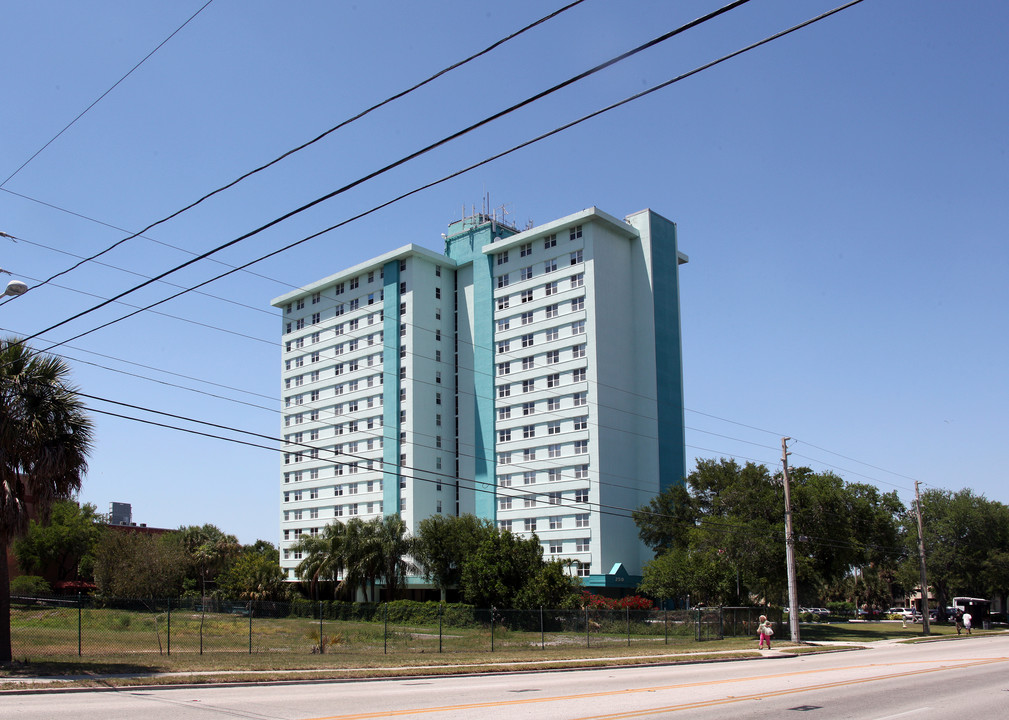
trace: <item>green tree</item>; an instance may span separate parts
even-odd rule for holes
[[[268,553],[251,551],[242,553],[219,577],[219,590],[224,598],[258,601],[280,601],[286,596],[286,590],[283,573],[277,560]]]
[[[928,582],[939,608],[945,608],[954,596],[986,596],[990,593],[1004,593],[1006,577],[1003,571],[1002,558],[1009,549],[1009,509],[1001,503],[990,501],[968,489],[956,491],[933,489],[920,493]],[[907,553],[902,575],[909,579],[918,577],[917,520],[908,516],[908,524],[915,528],[907,534]]]
[[[543,549],[536,536],[526,539],[520,538],[509,531],[499,531],[482,539],[473,552],[464,562],[461,575],[461,589],[464,600],[468,603],[485,608],[493,607],[504,608],[516,607],[516,601],[522,589],[534,579],[543,564]]]
[[[415,552],[426,578],[440,589],[442,602],[446,601],[446,590],[460,586],[463,565],[466,558],[471,555],[482,540],[498,532],[489,520],[478,518],[474,515],[448,516],[438,514],[422,520],[419,525]]]
[[[301,553],[302,559],[296,568],[296,574],[299,579],[309,581],[312,599],[319,599],[318,586],[321,581],[337,581],[345,569],[345,551],[344,546],[347,535],[347,527],[345,523],[334,522],[324,527],[319,536],[302,535],[291,549],[296,553]]]
[[[405,521],[397,514],[373,519],[373,540],[379,559],[381,577],[385,585],[387,600],[396,600],[405,583],[406,575],[418,572],[418,567],[411,557],[415,549],[416,543],[410,535]]]
[[[200,584],[202,596],[205,600],[207,593],[206,586],[208,582],[214,582],[219,574],[223,572],[238,555],[241,547],[235,535],[226,534],[213,524],[205,524],[201,526],[188,526],[179,529],[180,540],[190,559],[190,577],[197,580]]]
[[[92,574],[95,546],[101,533],[101,518],[93,504],[80,505],[74,500],[61,500],[53,504],[48,523],[42,523],[32,520],[25,536],[15,541],[14,550],[22,572],[39,574],[50,568],[55,569],[57,581],[89,579]]]
[[[179,595],[190,559],[177,532],[153,535],[130,529],[104,528],[95,551],[94,578],[99,594],[109,597],[130,598],[165,598]]]
[[[525,583],[514,596],[514,607],[520,609],[531,609],[540,607],[554,609],[572,609],[579,606],[581,586],[581,582],[569,574],[569,568],[576,563],[572,561],[553,559],[544,562],[526,579]]]
[[[6,559],[9,545],[27,531],[32,517],[45,521],[54,502],[69,497],[80,488],[87,466],[87,458],[92,446],[92,424],[76,391],[68,382],[69,368],[61,358],[34,353],[17,338],[0,339],[0,663],[11,661],[10,622],[10,581]]]

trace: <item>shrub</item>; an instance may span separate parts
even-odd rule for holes
[[[52,590],[48,582],[43,577],[32,575],[23,575],[12,579],[10,582],[10,591],[11,595],[24,595],[28,596],[45,595],[52,595]]]

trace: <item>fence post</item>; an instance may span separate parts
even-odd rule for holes
[[[82,656],[82,595],[79,591],[78,596],[78,656]]]
[[[384,654],[387,654],[388,636],[388,603],[383,604],[383,610],[384,628],[383,632],[384,640]]]
[[[439,603],[439,611],[438,615],[439,619],[439,653],[442,653],[443,623],[443,611],[444,605]]]
[[[541,649],[545,649],[545,642],[544,619],[544,610],[542,606],[540,606],[540,618],[541,640]]]
[[[668,645],[668,609],[664,608],[663,613],[664,611],[664,644]]]
[[[325,650],[323,638],[323,615],[322,600],[318,601],[319,613],[319,650],[320,654]]]
[[[588,607],[586,604],[585,611],[585,615],[586,637],[586,647],[589,648],[590,646],[590,629],[589,620]]]
[[[626,628],[627,632],[627,642],[629,648],[631,643],[630,638],[630,630],[629,611],[629,607],[625,607]]]
[[[253,602],[251,599],[249,602],[249,654],[252,654],[253,643],[252,639],[253,629]]]
[[[170,628],[171,617],[171,599],[170,596],[167,600],[167,628],[166,632],[167,640],[166,644],[167,646],[167,653],[170,657],[171,627]]]
[[[495,607],[491,606],[490,613],[490,619],[491,641],[491,652],[494,653],[494,608]]]

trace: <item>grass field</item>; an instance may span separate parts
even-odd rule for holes
[[[617,614],[607,621],[590,623],[588,632],[523,630],[510,628],[508,614],[501,614],[492,632],[490,626],[450,627],[355,621],[323,621],[321,628],[325,653],[319,653],[320,622],[309,618],[252,618],[246,617],[222,613],[172,612],[169,654],[169,614],[111,609],[80,609],[80,639],[77,608],[19,608],[11,620],[15,665],[0,669],[0,687],[18,683],[18,677],[45,675],[81,675],[81,684],[109,683],[108,679],[89,681],[88,677],[111,674],[131,674],[137,677],[115,679],[116,684],[199,682],[215,679],[226,681],[379,676],[467,671],[476,672],[499,670],[510,664],[537,663],[560,668],[599,663],[602,656],[608,664],[684,661],[708,657],[754,657],[755,636],[697,642],[694,622],[630,622]],[[842,642],[854,645],[877,640],[922,638],[921,626],[896,623],[802,624],[800,632],[802,642]],[[955,635],[955,627],[932,625],[932,636]],[[774,647],[778,650],[787,649],[787,627],[781,627]],[[185,677],[142,677],[158,673],[190,673]]]

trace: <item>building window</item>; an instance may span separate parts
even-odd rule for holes
[[[505,340],[503,341],[499,341],[497,347],[497,353],[504,353],[509,352],[510,348],[510,340]]]
[[[498,477],[498,483],[500,487],[512,487],[512,477],[509,473]]]
[[[536,518],[525,518],[524,521],[524,532],[535,532],[536,528]]]
[[[529,290],[525,290],[521,291],[521,302],[524,303],[531,302],[533,299],[533,292],[530,288]]]
[[[509,286],[509,273],[505,273],[497,276],[497,287],[500,289]]]
[[[520,257],[525,257],[532,254],[532,242],[520,245]]]
[[[574,442],[574,450],[575,454],[584,454],[588,452],[588,440],[580,440]]]
[[[589,538],[580,538],[576,540],[576,552],[589,552]]]
[[[548,249],[556,246],[556,234],[552,234],[545,237],[544,240],[544,249]]]
[[[584,392],[573,394],[573,401],[574,406],[583,406],[587,404],[587,394],[588,393]]]
[[[435,298],[437,299],[441,299],[441,288],[436,286],[435,291]]]
[[[505,295],[497,298],[497,309],[500,311],[508,308],[510,304],[510,300],[509,296]]]
[[[560,382],[560,375],[561,374],[557,373],[546,375],[546,380],[547,388],[553,388],[559,386]]]
[[[522,381],[522,389],[523,393],[531,392],[531,391],[535,390],[535,379],[527,379]]]
[[[497,375],[500,376],[510,374],[510,362],[501,362],[497,364]]]
[[[556,482],[562,479],[561,469],[550,469],[548,472],[548,482]]]
[[[530,333],[521,336],[521,347],[525,348],[530,347],[534,345],[534,334]]]
[[[548,446],[548,458],[559,458],[561,455],[561,444],[552,444]]]
[[[580,249],[570,254],[570,264],[575,265],[583,262],[583,251]]]
[[[572,289],[584,286],[584,273],[578,273],[570,277],[571,287]]]
[[[534,356],[530,356],[522,358],[522,370],[531,370],[534,366]]]
[[[571,323],[571,331],[572,335],[585,334],[585,320],[580,320]]]
[[[588,503],[588,489],[576,489],[574,495],[574,502],[579,503]]]
[[[508,251],[503,251],[497,254],[497,264],[499,265],[504,264],[508,262]]]
[[[546,318],[553,318],[558,316],[559,312],[559,305],[555,303],[556,304],[547,305],[545,308],[546,314]]]
[[[586,346],[587,345],[583,344],[572,346],[572,357],[575,359],[584,358],[586,354]]]
[[[550,492],[546,494],[548,505],[561,505],[561,492]]]
[[[546,296],[554,295],[559,292],[558,284],[557,280],[552,282],[548,283],[544,286]]]
[[[533,414],[535,411],[535,402],[524,402],[522,408],[524,416]]]
[[[579,514],[575,516],[575,527],[581,528],[585,527],[589,527],[589,514]]]
[[[545,333],[545,337],[544,340],[548,342],[557,340],[559,337],[559,330],[556,326],[548,329]]]
[[[521,313],[521,324],[524,325],[529,324],[533,322],[533,312],[530,311]]]
[[[509,329],[510,325],[510,318],[505,318],[497,320],[497,328],[498,332],[504,331]]]
[[[587,416],[582,416],[574,419],[574,430],[583,430],[587,429]]]
[[[524,281],[527,280],[532,279],[534,275],[532,266],[529,266],[521,268],[520,273],[520,279]]]
[[[560,351],[556,350],[546,352],[546,364],[555,364],[559,362],[559,352]]]
[[[536,471],[525,471],[523,474],[523,485],[530,485],[535,484],[536,480]]]
[[[535,437],[535,425],[527,425],[523,427],[523,439],[529,439]]]
[[[510,386],[506,384],[498,386],[498,398],[509,397],[511,393]]]
[[[502,429],[498,431],[498,442],[506,442],[511,440],[511,429]]]
[[[549,273],[557,270],[557,266],[556,259],[551,259],[544,262],[544,272]]]
[[[500,497],[499,500],[499,510],[505,510],[512,508],[512,497]]]
[[[579,225],[569,229],[569,240],[573,241],[574,240],[582,238],[582,227],[583,226]]]
[[[502,407],[497,407],[497,414],[498,420],[504,420],[510,418],[511,414],[511,406],[506,406]]]
[[[536,459],[536,448],[525,448],[523,451],[523,461],[528,462],[532,461]]]
[[[506,465],[511,464],[511,460],[512,452],[499,452],[498,455],[498,464],[502,465]]]
[[[512,520],[499,520],[498,525],[500,530],[510,532],[512,529]]]

